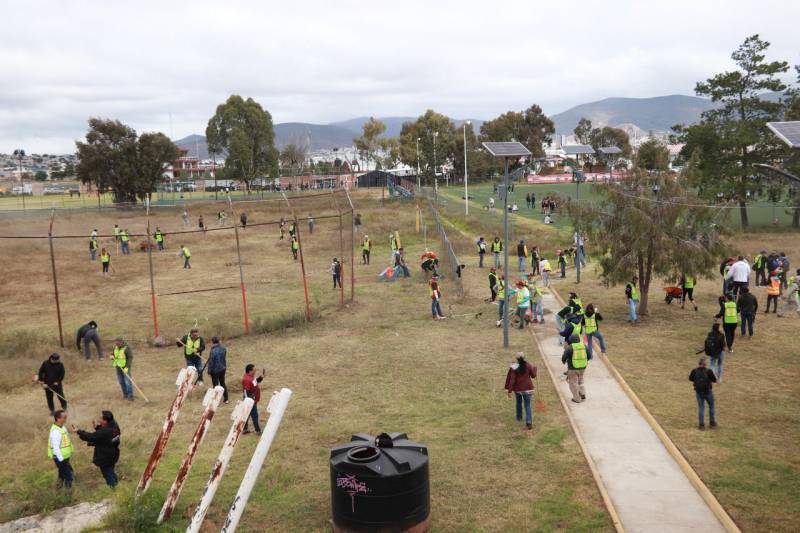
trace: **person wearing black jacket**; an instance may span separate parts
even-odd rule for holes
[[[741,318],[741,335],[743,339],[747,330],[749,333],[748,338],[752,338],[754,331],[754,323],[758,309],[758,302],[756,297],[750,292],[748,287],[745,286],[740,288],[737,304]]]
[[[706,367],[707,361],[706,357],[701,357],[698,363],[698,367],[692,370],[689,375],[689,381],[693,381],[698,407],[698,416],[699,420],[698,427],[699,430],[705,430],[704,417],[705,403],[708,403],[709,409],[710,425],[711,429],[717,427],[715,416],[715,407],[714,398],[712,390],[712,383],[717,382],[716,376],[712,370]]]
[[[724,360],[725,336],[720,330],[720,324],[716,322],[712,325],[711,331],[708,334],[704,343],[703,351],[710,359],[710,368],[714,370],[720,384],[722,381],[724,366]]]
[[[67,402],[64,397],[63,382],[65,375],[65,368],[61,361],[59,353],[52,353],[49,358],[42,363],[35,379],[44,388],[47,404],[51,413],[55,412],[54,400],[53,395],[57,394],[62,409],[67,410]]]
[[[93,464],[98,466],[108,486],[113,488],[117,485],[118,479],[115,470],[115,466],[118,461],[120,454],[119,448],[121,431],[111,411],[102,411],[100,421],[93,421],[94,433],[78,429],[73,426],[73,431],[77,432],[78,437],[94,448],[93,457]]]
[[[97,329],[97,323],[93,320],[80,327],[77,332],[76,345],[78,351],[81,352],[81,343],[83,340],[83,351],[84,355],[87,360],[91,359],[90,342],[94,344],[98,354],[98,359],[103,359],[103,355],[100,338]]]

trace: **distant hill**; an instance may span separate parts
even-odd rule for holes
[[[174,141],[175,144],[181,149],[187,150],[190,157],[198,157],[199,154],[200,159],[209,159],[208,149],[205,136],[201,135],[193,134]]]

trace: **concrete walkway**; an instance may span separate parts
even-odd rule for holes
[[[595,349],[595,360],[591,361],[585,373],[586,402],[578,404],[571,402],[572,396],[564,375],[566,368],[561,362],[563,348],[559,345],[554,316],[561,306],[550,292],[544,296],[544,307],[552,312],[545,315],[545,325],[530,326],[541,344],[545,361],[556,380],[559,393],[565,400],[589,454],[594,462],[624,529],[628,532],[723,532],[725,529],[606,366],[598,357],[599,349]],[[613,358],[611,348],[608,354]]]

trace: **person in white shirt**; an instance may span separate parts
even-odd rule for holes
[[[73,450],[73,446],[70,440],[68,432],[65,426],[67,418],[66,412],[62,410],[58,410],[54,412],[54,422],[51,426],[49,434],[48,445],[48,457],[52,458],[58,470],[59,487],[71,488],[74,477],[73,470],[69,461]]]
[[[725,279],[732,280],[732,287],[731,289],[734,295],[738,295],[740,288],[748,286],[751,272],[751,268],[743,256],[739,255],[735,263],[730,268]]]

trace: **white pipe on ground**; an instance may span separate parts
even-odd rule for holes
[[[256,482],[261,469],[267,457],[268,453],[292,394],[291,389],[284,388],[279,392],[275,392],[269,402],[267,410],[270,415],[263,433],[254,453],[222,529],[221,533],[233,533],[236,529],[243,513],[252,490]]]
[[[210,426],[216,410],[224,394],[224,389],[221,385],[207,391],[203,401],[205,407],[175,479],[169,491],[157,520],[157,524],[161,524],[170,517],[179,497],[192,465],[193,460]]]
[[[250,414],[254,402],[252,398],[246,398],[235,405],[231,418],[233,422],[221,451],[214,465],[199,504],[196,509],[187,528],[186,533],[198,533],[228,465],[244,426]]]

